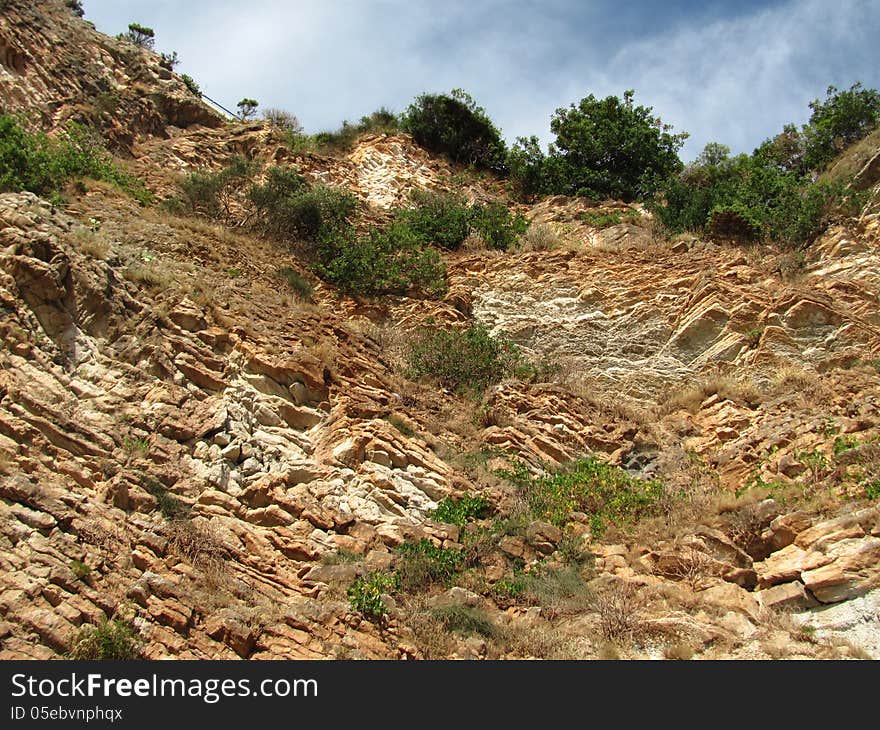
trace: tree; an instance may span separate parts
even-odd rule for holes
[[[180,60],[177,52],[173,51],[171,54],[161,53],[160,56],[160,64],[169,70],[173,70],[179,64]]]
[[[403,127],[412,134],[416,143],[431,151],[442,154],[454,161],[500,172],[505,171],[506,146],[497,127],[493,124],[482,107],[478,106],[472,97],[461,89],[455,89],[449,94],[421,94],[403,115]]]
[[[248,120],[254,117],[256,113],[256,110],[259,105],[256,100],[248,98],[244,98],[236,104],[239,111],[239,116],[242,121]]]
[[[557,109],[551,121],[551,129],[557,140],[551,145],[547,168],[548,185],[555,192],[567,194],[612,197],[628,201],[650,198],[664,180],[682,168],[678,153],[688,135],[684,133],[672,134],[670,126],[651,114],[652,108],[634,105],[634,91],[628,89],[622,99],[612,95],[601,100],[592,95],[582,99],[578,105]]]
[[[880,93],[874,89],[863,89],[860,81],[856,82],[846,91],[839,91],[835,86],[829,86],[826,93],[826,99],[823,103],[817,99],[810,103],[812,114],[808,123],[804,128],[806,143],[805,163],[809,170],[820,170],[848,145],[863,138],[875,128],[880,120]]]
[[[155,41],[155,33],[153,29],[136,23],[131,23],[128,27],[128,33],[124,36],[136,45],[143,48],[152,49]]]

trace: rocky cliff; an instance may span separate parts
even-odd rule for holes
[[[140,206],[115,189],[93,182],[58,208],[30,193],[0,194],[0,658],[53,658],[67,654],[83,628],[113,618],[130,621],[146,658],[726,657],[880,657],[880,508],[877,503],[880,408],[880,267],[877,191],[857,222],[832,227],[804,254],[657,235],[647,211],[607,201],[599,210],[622,213],[621,222],[599,229],[589,223],[596,204],[554,197],[521,209],[533,223],[530,243],[515,251],[446,253],[449,290],[442,300],[346,297],[311,276],[289,246],[234,228]],[[505,199],[501,183],[469,176],[421,150],[405,135],[369,135],[343,156],[291,152],[268,124],[227,122],[209,109],[152,53],[100,35],[59,2],[9,2],[0,17],[0,105],[4,111],[28,110],[46,130],[72,119],[100,127],[119,157],[160,199],[173,191],[178,173],[222,165],[232,154],[297,166],[307,178],[348,188],[378,221],[416,189],[460,188],[473,200]],[[519,465],[546,471],[592,454],[640,479],[661,479],[670,495],[666,509],[636,525],[601,532],[581,513],[563,528],[534,518],[516,525],[521,492],[499,473]],[[398,353],[413,331],[426,323],[479,324],[513,339],[535,366],[529,378],[504,380],[479,401],[409,378]],[[388,594],[380,621],[354,609],[345,591],[358,578],[401,565],[400,547],[422,541],[465,557],[468,569],[419,591]],[[480,494],[490,515],[454,525],[438,521],[434,512],[443,499]],[[310,302],[294,296],[277,272],[284,267],[301,273],[315,287]],[[467,631],[449,618],[466,614],[485,622]]]

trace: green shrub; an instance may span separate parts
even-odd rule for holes
[[[431,518],[443,523],[457,525],[462,528],[471,520],[484,517],[490,509],[490,505],[486,497],[466,495],[455,501],[448,497],[441,500],[436,509],[431,512]]]
[[[171,494],[161,483],[151,479],[147,479],[142,483],[146,490],[156,499],[157,507],[165,519],[171,521],[184,518],[188,515],[190,510],[189,506],[182,502]]]
[[[305,148],[313,148],[320,152],[335,153],[342,153],[350,151],[359,137],[368,133],[393,133],[400,130],[400,120],[398,116],[383,106],[369,115],[363,116],[359,122],[353,123],[345,120],[337,131],[323,131],[309,137],[302,135],[292,137],[291,141],[294,147]]]
[[[73,573],[78,579],[83,580],[91,574],[91,570],[83,561],[73,560],[70,564],[70,568]]]
[[[413,199],[416,204],[414,208],[401,210],[397,214],[397,220],[407,226],[426,244],[432,244],[447,250],[454,250],[459,248],[470,232],[471,214],[466,202],[462,197],[451,193],[440,193],[424,191],[418,191],[413,194]]]
[[[11,115],[0,115],[0,192],[28,190],[41,195],[58,193],[66,183],[73,180],[87,178],[108,182],[118,187],[142,203],[148,203],[153,198],[141,181],[124,171],[115,164],[99,135],[86,127],[72,122],[60,133],[51,138],[43,132],[32,133],[25,130],[18,119]]]
[[[74,641],[69,653],[72,660],[129,660],[139,658],[141,641],[133,625],[129,622],[119,619],[105,620],[96,626],[92,625],[87,625],[81,628]]]
[[[618,211],[602,212],[584,211],[576,217],[589,225],[596,228],[602,229],[620,224],[623,220],[622,216]]]
[[[293,269],[289,267],[282,267],[279,271],[279,275],[285,280],[290,288],[299,299],[306,302],[312,301],[313,295],[313,286],[308,280]]]
[[[453,161],[472,165],[481,168],[502,172],[506,171],[506,147],[500,133],[481,107],[476,104],[473,98],[461,89],[457,89],[448,94],[421,94],[403,115],[403,126],[413,137],[418,144],[429,150],[446,156]]]
[[[211,219],[227,221],[232,220],[232,204],[236,197],[256,171],[258,165],[240,156],[234,156],[222,170],[215,172],[205,172],[197,171],[189,174],[177,183],[181,193],[179,200],[185,211]]]
[[[715,237],[736,239],[746,241],[750,241],[759,237],[761,230],[761,226],[748,208],[740,204],[717,206],[710,211],[706,224],[706,231]]]
[[[872,500],[880,498],[880,480],[873,480],[875,481],[868,482],[864,484],[865,492],[868,499]]]
[[[351,230],[338,232],[323,237],[319,245],[319,262],[315,269],[321,276],[349,293],[369,295],[382,294],[408,294],[422,291],[433,297],[445,290],[445,266],[436,252],[424,246],[421,239],[407,226],[393,222],[385,228],[371,228],[366,234],[358,236]]]
[[[437,547],[429,539],[423,539],[417,542],[405,542],[396,549],[402,559],[396,571],[401,589],[409,591],[416,590],[434,583],[447,584],[464,565],[464,554],[459,550]]]
[[[353,195],[340,189],[321,186],[312,187],[295,169],[276,166],[268,168],[264,183],[252,185],[248,193],[248,198],[254,209],[255,225],[265,233],[282,238],[294,238],[317,242],[322,236],[349,228],[349,218],[356,212],[357,202]]]
[[[398,580],[396,575],[378,571],[357,577],[347,590],[347,594],[351,608],[371,620],[379,621],[383,619],[386,609],[382,596],[397,588]]]
[[[833,450],[834,456],[838,456],[859,446],[858,438],[852,435],[842,435],[835,438],[833,445]]]
[[[513,246],[519,238],[529,228],[529,221],[520,214],[512,215],[507,206],[499,202],[494,202],[483,206],[473,206],[471,210],[471,225],[473,230],[481,236],[489,248],[500,250],[507,250]]]
[[[601,535],[609,523],[619,526],[629,524],[642,517],[656,513],[665,492],[663,485],[657,480],[645,481],[631,476],[623,470],[592,457],[578,460],[553,474],[533,478],[522,466],[508,475],[524,492],[530,507],[537,516],[561,526],[567,522],[573,512],[582,512],[589,516],[594,535]]]
[[[72,11],[75,16],[79,17],[83,17],[84,13],[84,10],[82,6],[82,0],[65,0],[65,6]]]
[[[181,74],[180,77],[181,80],[185,85],[191,93],[200,98],[202,97],[202,93],[198,84],[192,77],[187,74]]]
[[[426,375],[433,377],[443,386],[457,392],[472,391],[481,391],[510,374],[521,360],[519,349],[510,341],[502,337],[492,337],[482,325],[476,325],[464,330],[424,330],[410,346],[407,357],[410,374],[415,377]]]

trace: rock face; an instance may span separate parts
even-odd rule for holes
[[[599,636],[646,635],[637,656],[655,656],[661,641],[689,641],[710,655],[747,657],[758,636],[771,656],[785,637],[769,617],[789,612],[823,635],[846,637],[876,656],[866,623],[876,629],[880,512],[864,495],[876,473],[880,378],[873,363],[880,354],[878,211],[869,204],[855,230],[832,228],[812,248],[798,280],[783,277],[776,259],[692,239],[653,241],[646,212],[616,203],[602,204],[623,221],[602,231],[590,225],[589,201],[549,198],[522,212],[561,234],[563,246],[549,250],[448,254],[449,294],[442,300],[352,300],[315,281],[314,302],[299,303],[277,275],[281,266],[308,272],[287,245],[139,206],[102,186],[89,186],[62,211],[28,192],[0,196],[0,658],[49,658],[66,654],[79,629],[121,612],[132,615],[147,658],[399,658],[428,656],[413,644],[422,618],[444,610],[483,612],[510,636],[551,629],[568,657],[597,656]],[[233,154],[295,165],[315,181],[348,187],[364,202],[367,220],[380,220],[417,189],[458,189],[477,201],[503,195],[501,181],[453,181],[454,170],[401,135],[368,135],[342,157],[290,153],[267,123],[226,123],[191,95],[154,55],[96,33],[58,2],[8,2],[0,19],[0,99],[3,109],[33,108],[49,130],[73,119],[96,124],[159,197],[173,191],[175,174],[200,167],[217,169]],[[492,472],[519,464],[535,473],[585,455],[598,455],[636,476],[662,479],[696,499],[711,488],[738,492],[763,484],[773,498],[697,517],[676,535],[601,534],[587,514],[575,513],[564,528],[537,518],[503,520],[527,498]],[[510,335],[534,363],[536,376],[502,381],[478,403],[406,378],[399,347],[421,323],[460,325],[473,321]],[[418,616],[402,604],[375,622],[352,610],[344,591],[359,576],[396,569],[401,544],[418,541],[484,561],[472,584],[439,587]],[[499,514],[465,526],[439,523],[431,513],[443,499],[478,491]],[[499,586],[556,571],[564,578],[515,602]],[[493,657],[491,643],[475,636],[450,645],[444,656]],[[527,640],[504,651],[530,657],[551,642]],[[783,502],[788,488],[816,498],[799,510]],[[821,500],[826,482],[836,490],[833,508]],[[849,467],[860,471],[858,483],[844,479]],[[500,528],[495,544],[480,542]]]

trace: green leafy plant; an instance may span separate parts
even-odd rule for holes
[[[600,536],[610,523],[620,527],[658,512],[665,496],[665,488],[659,480],[642,480],[631,476],[621,468],[610,465],[593,457],[575,461],[556,472],[541,477],[533,477],[521,465],[506,474],[523,492],[533,513],[559,526],[564,526],[573,512],[582,512],[589,516],[593,535]]]
[[[181,193],[177,200],[185,212],[216,220],[229,221],[233,218],[233,201],[255,173],[258,165],[241,156],[235,156],[220,171],[194,171],[177,182]]]
[[[131,622],[120,619],[102,620],[98,625],[87,625],[81,628],[74,640],[69,652],[70,658],[76,660],[129,660],[138,658],[142,642]]]
[[[516,345],[503,337],[494,337],[481,325],[475,325],[463,330],[423,330],[410,345],[407,357],[410,374],[414,377],[427,375],[436,379],[442,386],[458,392],[480,392],[490,385],[498,382],[513,371],[522,358]]]
[[[180,79],[192,94],[200,98],[201,98],[202,94],[201,90],[198,84],[192,77],[187,74],[181,74]]]
[[[859,81],[846,90],[841,91],[834,86],[828,86],[824,102],[817,99],[809,104],[812,114],[803,131],[806,142],[803,162],[807,169],[820,170],[836,157],[839,152],[849,145],[863,138],[875,128],[880,120],[880,92],[874,89],[865,89]]]
[[[464,564],[464,555],[460,550],[438,547],[426,538],[416,542],[405,542],[396,549],[402,560],[396,570],[401,588],[408,591],[415,590],[434,583],[447,583]]]
[[[399,222],[405,225],[425,244],[432,244],[447,250],[458,249],[470,233],[471,213],[465,200],[459,196],[451,193],[438,193],[426,191],[418,191],[413,194],[415,207],[398,211],[396,217]]]
[[[75,16],[79,17],[83,17],[84,13],[84,10],[82,6],[82,0],[65,0],[65,6],[72,11]]]
[[[508,250],[517,242],[520,236],[526,232],[529,227],[529,221],[519,213],[513,215],[505,204],[498,202],[494,202],[481,206],[474,205],[471,209],[471,229],[482,237],[489,248],[500,250]]]
[[[91,569],[84,562],[77,560],[73,560],[70,564],[70,568],[73,573],[78,579],[83,580],[91,574]]]
[[[396,589],[398,585],[397,575],[379,571],[375,571],[366,575],[357,577],[347,590],[347,594],[351,608],[373,621],[381,622],[387,609],[381,596]]]
[[[875,481],[868,482],[863,485],[865,490],[866,495],[868,499],[872,500],[880,498],[880,480],[873,480]]]
[[[8,114],[0,116],[0,192],[28,190],[43,196],[58,193],[68,181],[90,178],[111,183],[145,205],[153,198],[141,181],[126,172],[116,164],[97,133],[82,125],[71,122],[59,133],[51,137],[42,132],[29,132],[23,127],[20,119]]]
[[[836,457],[859,446],[859,442],[856,436],[850,435],[842,435],[835,438],[833,445],[833,454]]]
[[[484,517],[490,509],[490,504],[486,498],[480,495],[475,496],[465,495],[457,500],[446,497],[439,502],[437,508],[430,513],[431,518],[443,523],[457,525],[463,528],[469,521]]]

